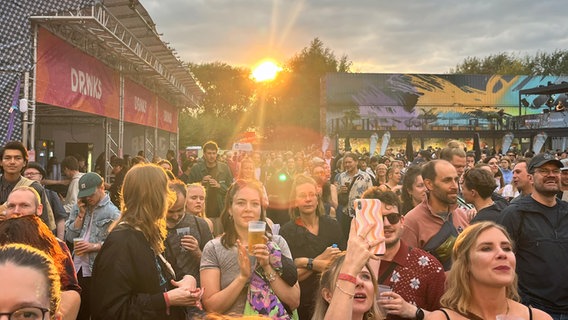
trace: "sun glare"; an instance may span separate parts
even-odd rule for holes
[[[253,70],[252,75],[253,79],[258,82],[269,81],[275,79],[277,75],[282,69],[282,68],[272,61],[267,60],[261,63]]]

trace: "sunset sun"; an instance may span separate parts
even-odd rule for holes
[[[272,61],[268,60],[259,64],[252,72],[252,77],[255,81],[260,82],[273,80],[282,69],[282,68]]]

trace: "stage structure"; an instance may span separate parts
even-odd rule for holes
[[[501,145],[496,142],[509,132],[513,133],[517,145],[526,144],[525,149],[536,134],[544,132],[551,138],[549,147],[556,146],[558,141],[565,141],[568,136],[568,111],[563,107],[568,105],[568,76],[458,75],[407,74],[329,73],[321,80],[321,126],[323,135],[338,138],[355,138],[368,140],[373,133],[380,135],[389,131],[393,139],[403,140],[410,134],[419,140],[431,139],[469,139],[473,144],[473,134],[478,133],[484,141],[490,141],[489,145]]]
[[[181,109],[198,107],[204,90],[185,65],[179,59],[174,49],[162,41],[150,16],[138,1],[126,0],[109,0],[101,1],[77,0],[57,1],[58,5],[48,5],[51,1],[26,0],[3,2],[0,8],[3,12],[13,12],[14,19],[20,20],[2,26],[3,33],[14,32],[15,36],[8,39],[8,47],[17,49],[8,53],[12,59],[2,59],[1,69],[2,110],[12,110],[4,114],[1,134],[2,142],[22,139],[33,153],[37,142],[54,141],[54,151],[60,158],[86,146],[93,155],[103,155],[107,170],[111,156],[135,155],[141,149],[150,160],[153,156],[164,156],[167,149],[178,149],[178,114]],[[26,7],[27,13],[22,16],[21,7]],[[6,92],[10,92],[10,98],[6,99]]]

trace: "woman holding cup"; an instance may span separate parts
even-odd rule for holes
[[[207,311],[225,314],[243,314],[250,315],[259,314],[284,319],[292,317],[299,303],[300,291],[297,281],[297,276],[286,241],[281,236],[267,234],[265,224],[262,234],[262,243],[251,243],[249,239],[249,224],[256,230],[254,223],[265,222],[265,213],[262,206],[262,189],[260,184],[255,181],[238,180],[228,189],[224,209],[220,216],[225,232],[220,238],[212,239],[204,248],[201,263],[201,284],[206,289],[203,296],[203,305]]]

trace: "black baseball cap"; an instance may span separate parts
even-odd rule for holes
[[[535,155],[531,160],[528,167],[528,171],[529,173],[533,173],[535,169],[540,167],[547,163],[552,163],[559,167],[559,168],[563,168],[564,167],[563,163],[559,160],[556,159],[554,155],[547,153],[542,153]]]

